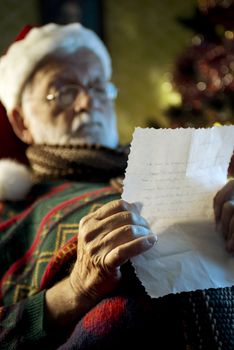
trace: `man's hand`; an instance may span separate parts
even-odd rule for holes
[[[115,289],[121,279],[120,266],[131,258],[150,249],[157,240],[151,231],[145,219],[140,215],[136,205],[128,203],[122,200],[116,200],[104,205],[96,211],[86,216],[80,221],[77,251],[77,259],[70,275],[65,279],[46,291],[45,302],[45,322],[49,327],[65,329],[73,326],[79,319],[102,299],[106,295]]]
[[[226,241],[226,249],[230,252],[234,252],[234,180],[231,180],[217,193],[214,199],[214,210],[216,222],[218,226],[220,226],[221,230]]]
[[[70,276],[71,284],[75,292],[82,293],[91,300],[97,301],[115,288],[120,279],[120,266],[129,259],[151,248],[157,240],[151,231],[146,221],[139,213],[135,204],[130,204],[122,200],[116,200],[105,205],[95,212],[84,217],[80,222],[77,252],[77,260]]]

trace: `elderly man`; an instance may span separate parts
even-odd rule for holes
[[[140,214],[136,204],[127,203],[119,199],[119,193],[109,184],[110,180],[123,174],[128,154],[119,145],[113,101],[117,91],[110,82],[111,74],[110,58],[105,47],[95,34],[78,24],[63,26],[50,24],[43,27],[32,29],[24,39],[13,44],[0,61],[0,98],[5,107],[13,130],[21,140],[30,145],[26,152],[33,172],[29,174],[24,168],[6,164],[5,180],[1,185],[3,199],[26,199],[17,205],[15,201],[2,201],[2,217],[11,216],[0,224],[0,281],[1,285],[0,332],[0,349],[28,349],[43,347],[50,350],[61,345],[61,349],[101,349],[128,348],[141,345],[148,349],[153,340],[156,349],[221,349],[230,350],[233,345],[231,334],[233,321],[232,315],[232,289],[174,295],[152,301],[145,293],[126,260],[151,248],[157,242],[147,223]],[[221,213],[232,191],[218,193],[215,202],[216,214],[227,227],[231,217]],[[228,301],[229,312],[224,318],[220,318],[225,312]],[[33,188],[26,197],[33,175]],[[226,330],[230,335],[227,341]],[[12,211],[18,212],[12,217]]]
[[[30,145],[27,154],[33,170],[37,200],[25,211],[1,226],[2,234],[0,243],[1,255],[1,297],[3,306],[0,310],[1,327],[0,340],[3,348],[25,348],[30,345],[36,345],[55,331],[66,335],[83,316],[100,301],[116,289],[121,279],[120,267],[130,258],[151,248],[156,240],[147,223],[140,215],[136,205],[119,200],[119,194],[107,184],[111,178],[123,174],[126,163],[126,153],[118,147],[118,138],[113,100],[116,94],[116,88],[110,83],[111,71],[111,64],[108,52],[98,37],[91,31],[78,24],[63,26],[51,24],[42,27],[32,29],[25,38],[13,44],[2,58],[0,65],[1,82],[0,87],[0,95],[15,133],[21,140]],[[67,178],[74,181],[59,183],[53,181],[44,188],[45,182],[39,180]],[[17,187],[24,187],[25,179],[19,180],[23,170],[19,167]],[[18,200],[22,194],[16,189],[15,194]],[[79,231],[78,246],[76,240]],[[14,199],[14,192],[10,197]]]

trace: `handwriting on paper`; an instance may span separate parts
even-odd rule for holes
[[[148,221],[153,231],[160,237],[158,243],[153,250],[133,259],[135,269],[149,293],[153,296],[158,296],[181,291],[229,285],[230,281],[234,282],[234,265],[233,258],[224,251],[219,237],[214,229],[212,204],[214,195],[225,183],[227,179],[227,170],[234,146],[234,126],[225,126],[206,129],[145,129],[137,128],[134,133],[124,183],[123,199],[132,202],[142,202],[142,214]],[[191,276],[191,271],[186,271],[186,266],[191,266],[191,261],[197,262],[193,276],[188,281],[186,276]],[[166,281],[169,275],[171,279],[167,281],[165,290],[158,286],[159,277]],[[211,278],[215,274],[215,270],[221,271],[224,269],[221,279],[217,281]],[[177,266],[180,272],[183,265],[183,276],[178,277],[178,270],[171,266]],[[233,268],[227,273],[226,268],[227,264]],[[211,239],[215,242],[211,252]],[[229,280],[222,279],[224,274]],[[217,259],[217,248],[220,254]],[[200,233],[201,228],[203,232],[201,237]],[[210,280],[208,286],[206,280]],[[207,265],[207,256],[209,261]],[[174,272],[169,274],[168,271]]]

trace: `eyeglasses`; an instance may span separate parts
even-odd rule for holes
[[[75,100],[81,93],[85,91],[90,97],[104,101],[108,99],[113,101],[117,96],[118,91],[114,84],[109,82],[104,85],[85,87],[81,85],[76,84],[65,85],[59,88],[55,92],[47,94],[46,99],[48,101],[54,101],[62,108],[66,108],[73,104]]]

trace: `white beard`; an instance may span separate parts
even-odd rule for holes
[[[48,121],[47,125],[37,117],[39,116],[35,116],[31,109],[26,104],[25,110],[25,114],[27,125],[32,135],[35,144],[60,145],[69,145],[92,144],[99,144],[111,148],[115,148],[118,143],[118,135],[115,123],[115,118],[113,118],[113,125],[110,124],[109,128],[104,125],[103,116],[95,113],[91,115],[90,113],[86,112],[77,113],[73,118],[72,123],[68,130],[63,124],[59,125],[51,125]]]
[[[91,134],[89,137],[89,133],[83,136],[79,136],[79,130],[84,126],[89,124],[92,125],[92,121],[89,113],[83,112],[76,115],[73,119],[72,124],[70,130],[66,132],[60,127],[56,127],[52,125],[46,125],[33,116],[31,112],[30,117],[30,130],[33,137],[34,143],[38,144],[57,145],[77,145],[87,143],[91,143]]]

